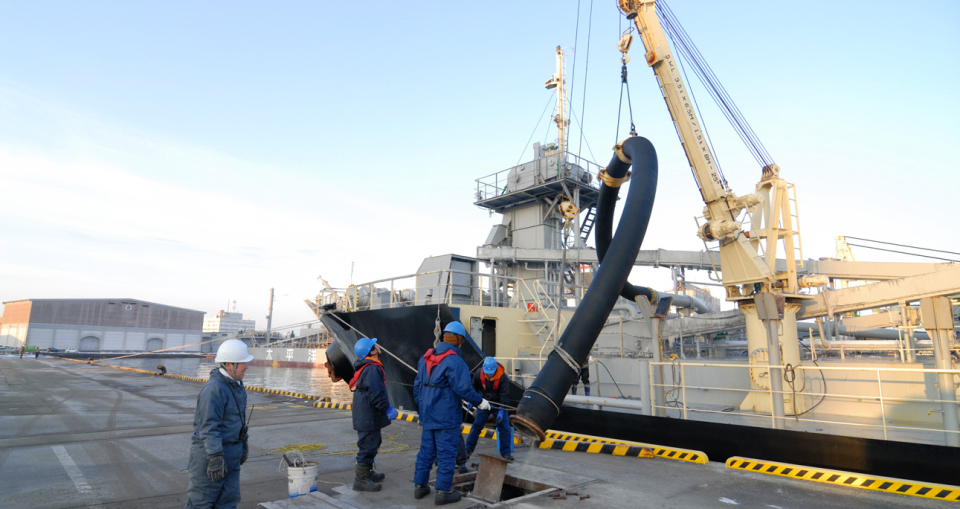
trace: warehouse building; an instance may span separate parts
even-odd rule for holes
[[[33,299],[4,302],[3,314],[0,318],[0,346],[34,346],[41,349],[54,348],[61,350],[75,349],[79,351],[152,351],[201,343],[204,312],[138,300],[125,299]],[[201,351],[199,344],[179,350],[194,352]]]

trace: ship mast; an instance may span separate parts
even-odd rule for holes
[[[566,103],[565,74],[565,56],[560,46],[556,47],[556,73],[545,82],[545,89],[551,89],[556,88],[557,97],[556,114],[552,117],[558,129],[558,152],[563,159],[566,153],[569,119],[566,116],[567,112]]]

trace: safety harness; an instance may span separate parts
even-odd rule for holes
[[[386,385],[385,375],[383,365],[380,361],[371,359],[366,359],[370,361],[362,365],[355,373],[353,377],[348,384],[351,391],[360,390],[358,391],[364,392],[369,389],[366,387],[357,388],[357,383],[358,383],[362,373],[366,368],[372,365],[376,365],[380,368],[380,372],[384,385]]]
[[[424,355],[424,359],[425,361],[427,374],[426,381],[421,383],[426,387],[442,388],[445,386],[440,386],[432,385],[428,383],[433,368],[439,364],[443,359],[451,355],[456,355],[456,352],[452,349],[438,355],[436,354],[434,349],[429,349]]]
[[[480,381],[485,390],[485,391],[489,391],[494,392],[498,391],[500,382],[502,380],[502,376],[504,372],[503,366],[498,364],[497,368],[495,372],[492,376],[492,378],[488,378],[487,374],[481,370]],[[492,380],[492,390],[488,385]]]

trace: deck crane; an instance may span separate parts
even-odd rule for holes
[[[698,223],[697,235],[705,242],[718,242],[722,282],[728,300],[736,303],[745,316],[751,364],[774,366],[772,375],[765,369],[751,369],[752,391],[742,404],[742,408],[773,413],[776,418],[784,415],[783,398],[770,398],[765,390],[782,391],[782,370],[775,367],[783,364],[800,365],[799,346],[795,323],[801,300],[810,296],[799,295],[799,287],[822,285],[823,278],[797,278],[797,267],[802,265],[802,254],[798,255],[800,245],[793,186],[779,177],[780,168],[771,160],[761,168],[761,177],[753,193],[739,196],[732,191],[720,172],[698,117],[696,108],[658,17],[655,0],[618,0],[619,9],[635,24],[646,51],[645,60],[654,72],[704,202],[703,223]],[[618,45],[626,60],[632,36],[627,33]],[[786,267],[777,267],[778,244],[782,241]],[[767,337],[779,335],[779,347],[773,348]],[[802,412],[799,401],[787,407]]]

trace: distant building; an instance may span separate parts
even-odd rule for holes
[[[3,314],[0,318],[0,346],[35,346],[41,349],[56,348],[61,350],[74,349],[81,351],[151,351],[194,344],[201,341],[204,312],[131,299],[33,299],[5,302]],[[189,346],[179,351],[200,351],[200,346]]]
[[[242,313],[232,312],[228,312],[220,310],[215,317],[203,319],[202,331],[205,333],[228,333],[233,334],[241,331],[248,332],[255,331],[256,320],[244,320]]]

